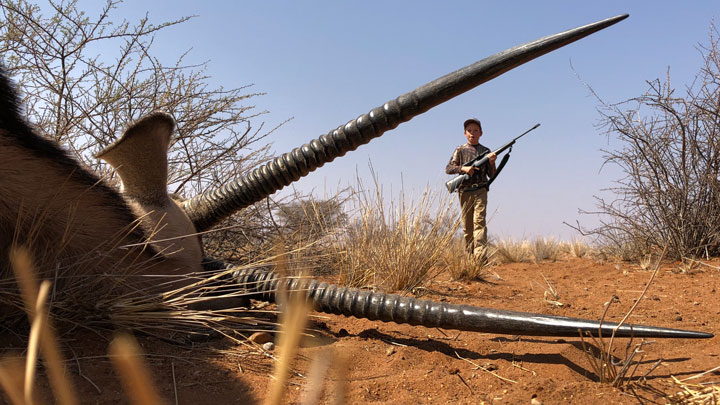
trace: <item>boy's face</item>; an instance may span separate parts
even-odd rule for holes
[[[465,129],[465,135],[470,145],[474,145],[478,144],[479,139],[482,135],[482,131],[478,125],[474,123],[469,123]]]

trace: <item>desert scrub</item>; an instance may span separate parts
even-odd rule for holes
[[[453,238],[459,224],[452,199],[427,189],[417,198],[406,197],[402,190],[397,198],[386,203],[376,178],[374,191],[368,191],[358,179],[353,201],[356,207],[344,231],[335,233],[335,263],[341,284],[356,287],[378,287],[387,291],[409,290],[422,285],[431,277],[445,270],[444,257],[452,247]]]
[[[556,261],[562,251],[560,243],[553,238],[549,238],[537,237],[533,243],[529,244],[535,264],[545,260]]]
[[[529,262],[533,256],[532,250],[528,242],[524,241],[518,241],[509,238],[499,240],[494,246],[494,251],[493,260],[501,264],[523,262]]]
[[[487,274],[486,264],[480,262],[472,255],[468,254],[465,247],[463,238],[454,238],[444,256],[444,265],[450,273],[453,280],[465,280],[476,281],[483,280]],[[489,247],[488,257],[493,257],[494,248]]]
[[[561,249],[563,253],[566,253],[570,256],[576,258],[581,258],[585,257],[590,254],[592,249],[585,243],[579,239],[574,239],[572,240],[561,244]]]

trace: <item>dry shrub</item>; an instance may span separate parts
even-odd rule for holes
[[[689,380],[701,377],[720,368],[720,366],[711,370],[680,380],[673,376],[671,382],[679,391],[672,395],[670,395],[665,398],[669,404],[696,405],[707,405],[720,403],[720,385],[712,383],[690,383]]]
[[[448,270],[454,280],[462,280],[477,281],[484,280],[487,274],[487,264],[481,263],[472,255],[468,254],[465,247],[463,238],[453,238],[448,250],[445,252],[444,261],[444,265]],[[492,256],[492,247],[491,252],[489,256]]]
[[[612,347],[606,344],[604,339],[591,338],[594,344],[594,347],[587,345],[584,339],[582,341],[583,349],[590,360],[594,373],[598,376],[601,383],[605,384],[609,384],[617,388],[621,388],[627,386],[636,376],[639,366],[644,363],[647,353],[642,349],[647,345],[654,343],[653,341],[647,341],[643,340],[639,343],[632,345],[632,339],[629,340],[624,350],[624,355],[621,359],[614,356],[611,351]],[[662,361],[658,360],[651,367],[644,375],[646,377],[660,365]]]
[[[561,252],[561,244],[553,238],[547,239],[539,236],[530,246],[535,263],[546,260],[556,261]]]
[[[511,239],[502,239],[497,242],[494,247],[495,253],[494,251],[493,259],[501,264],[510,263],[529,262],[533,256],[533,252],[527,241],[518,241]]]
[[[697,75],[687,84],[675,89],[669,70],[666,78],[647,81],[648,87],[643,94],[621,102],[601,102],[601,125],[607,130],[606,135],[613,138],[612,149],[605,150],[603,165],[614,166],[620,170],[620,176],[608,191],[612,193],[608,199],[598,197],[596,213],[602,225],[582,232],[596,236],[602,245],[613,245],[622,249],[626,246],[637,246],[635,257],[641,257],[646,251],[666,246],[671,260],[720,254],[720,167],[717,163],[720,152],[720,53],[720,36],[715,25],[711,22],[708,42],[698,46],[702,61]]]
[[[459,223],[456,217],[456,211],[451,203],[455,200],[426,189],[418,199],[406,197],[401,189],[398,199],[386,203],[374,174],[375,192],[368,191],[359,179],[354,199],[357,213],[350,220],[344,231],[335,234],[334,250],[336,257],[335,265],[338,271],[341,284],[357,287],[379,287],[387,291],[409,290],[422,285],[435,274],[444,270],[443,259],[451,248],[454,235]]]
[[[586,344],[585,338],[581,333],[583,351],[589,361],[594,372],[598,377],[600,383],[609,384],[617,388],[622,388],[628,385],[635,378],[640,365],[647,364],[645,360],[647,353],[644,347],[655,342],[643,340],[633,345],[633,338],[629,339],[624,349],[622,357],[614,356],[614,333],[608,337],[602,336],[598,338],[590,336],[593,345]],[[645,378],[651,373],[662,363],[660,359],[651,365],[644,375]],[[617,301],[617,297],[613,297],[610,301],[605,304],[605,309],[601,321],[602,323],[612,303]],[[619,324],[623,323],[636,307],[633,307]]]
[[[348,222],[348,215],[345,209],[345,204],[349,196],[347,190],[342,190],[332,196],[320,199],[309,196],[302,196],[295,193],[288,203],[278,204],[275,210],[274,222],[275,234],[268,238],[275,244],[283,246],[288,255],[288,274],[295,275],[305,274],[312,275],[323,275],[332,274],[335,270],[334,263],[336,259],[332,246],[336,239],[333,235],[338,232],[343,232]]]
[[[630,242],[624,243],[602,243],[590,251],[587,255],[597,262],[617,261],[635,263],[640,263],[648,254],[647,249],[636,243]]]
[[[643,340],[633,346],[633,338],[629,339],[625,347],[623,357],[617,358],[614,354],[615,330],[625,323],[645,296],[657,274],[661,263],[667,252],[666,246],[655,264],[654,270],[644,289],[609,337],[600,333],[598,338],[590,336],[594,346],[586,345],[585,338],[582,333],[580,334],[582,341],[583,351],[590,363],[593,370],[602,384],[609,384],[617,388],[622,388],[628,385],[635,378],[640,366],[649,363],[644,361],[647,355],[643,348],[655,342]],[[606,304],[600,323],[604,322],[611,305],[619,301],[615,295]],[[646,377],[651,373],[661,364],[663,360],[658,360],[652,364],[642,378]]]
[[[562,248],[568,252],[571,256],[577,258],[581,258],[585,257],[590,254],[592,249],[585,243],[579,239],[574,239],[569,242],[564,243]]]

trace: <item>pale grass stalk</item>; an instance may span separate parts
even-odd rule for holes
[[[638,298],[622,319],[613,330],[607,346],[601,332],[598,339],[591,337],[592,341],[599,350],[600,361],[589,351],[585,344],[583,335],[581,333],[581,339],[584,353],[588,358],[601,383],[610,383],[615,387],[620,387],[626,384],[633,376],[639,365],[646,356],[643,347],[653,342],[643,341],[635,345],[634,350],[629,350],[632,343],[632,338],[628,343],[625,350],[625,356],[618,362],[613,361],[612,351],[616,332],[627,320],[644,297],[660,268],[660,264],[666,253],[666,249],[664,249],[656,264],[653,274]],[[606,305],[605,309],[600,321],[601,326],[611,304],[618,299],[614,296]],[[661,362],[657,362],[655,366],[648,371],[646,375],[653,371]],[[636,355],[640,355],[640,360],[635,360]],[[627,373],[632,367],[632,372],[629,376]]]
[[[49,291],[49,284],[42,291],[38,290],[35,272],[30,255],[26,249],[19,247],[12,247],[10,254],[10,261],[23,297],[31,325],[35,325],[35,318],[44,318],[35,328],[37,339],[50,379],[51,386],[60,404],[74,404],[78,403],[76,394],[65,373],[64,361],[59,348],[58,340],[50,323],[47,311],[42,300],[46,298]],[[29,395],[26,386],[25,395]],[[26,385],[30,381],[25,381]]]
[[[333,369],[335,373],[334,383],[332,385],[333,389],[331,401],[336,405],[343,405],[347,403],[347,395],[349,382],[348,375],[348,370],[349,360],[346,354],[335,351],[333,358]]]
[[[305,405],[308,405],[320,403],[327,378],[332,363],[333,355],[331,350],[325,350],[317,353],[310,365],[306,386],[307,388],[303,400],[300,402]]]
[[[297,353],[300,341],[308,316],[310,309],[305,299],[305,293],[301,291],[294,293],[290,292],[283,311],[281,317],[278,351],[278,358],[274,365],[273,377],[268,396],[264,402],[269,405],[281,405],[283,401],[292,361]]]
[[[680,380],[678,381],[685,382],[694,379],[700,378],[706,375],[714,372],[720,370],[720,366],[717,366],[713,368],[708,370]]]
[[[657,262],[654,270],[650,278],[645,287],[630,309],[623,318],[613,330],[613,331],[608,348],[608,353],[611,350],[616,331],[619,329],[634,311],[644,297],[647,291],[652,284],[659,270],[661,262],[665,256],[667,250],[667,246],[665,246]]]
[[[33,403],[32,395],[34,383],[37,360],[41,335],[46,325],[45,321],[46,317],[46,313],[44,303],[47,299],[50,286],[49,281],[43,281],[40,286],[35,307],[34,318],[32,321],[30,333],[28,341],[28,346],[25,370],[25,377],[24,398],[27,403]]]
[[[141,405],[149,405],[165,403],[157,393],[151,382],[151,376],[149,371],[143,360],[139,347],[133,338],[128,335],[118,335],[110,344],[109,351],[112,362],[120,378],[126,392],[132,399],[134,403]]]
[[[24,388],[23,371],[23,363],[21,359],[17,358],[7,358],[0,361],[0,385],[6,393],[12,404],[17,405],[21,405],[26,404],[23,392]]]

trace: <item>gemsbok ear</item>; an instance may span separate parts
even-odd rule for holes
[[[110,164],[120,176],[122,193],[140,220],[151,245],[162,254],[178,262],[193,266],[199,271],[202,258],[202,250],[201,241],[187,215],[169,196],[167,190],[168,164],[167,153],[175,123],[172,117],[168,114],[156,112],[148,115],[129,126],[119,139],[96,155]]]
[[[163,113],[154,113],[144,117],[130,126],[119,139],[97,154],[96,157],[105,161],[111,165],[121,178],[122,185],[121,190],[123,194],[132,198],[158,204],[164,202],[167,196],[167,180],[168,172],[167,153],[175,123],[172,117]]]

